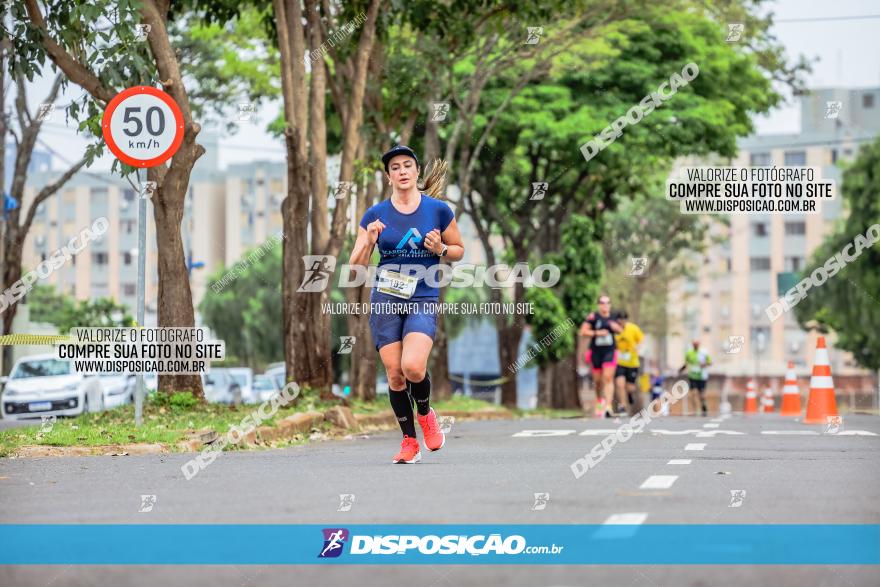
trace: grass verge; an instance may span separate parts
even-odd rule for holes
[[[258,405],[231,406],[220,404],[197,404],[188,392],[168,396],[155,394],[148,397],[144,406],[143,425],[137,429],[134,425],[134,406],[130,404],[98,413],[90,413],[71,418],[58,418],[50,427],[37,425],[12,428],[0,431],[0,457],[8,456],[19,447],[31,445],[44,446],[94,446],[139,443],[159,443],[167,445],[171,451],[177,450],[177,443],[198,430],[211,429],[221,434],[240,423],[244,417],[258,409]],[[297,412],[324,411],[341,404],[337,401],[323,401],[307,390],[294,403],[280,408],[271,419],[263,421],[262,425],[270,425]],[[433,403],[437,412],[461,411],[505,410],[499,406],[473,398],[456,395],[451,398]],[[347,401],[354,413],[370,414],[389,410],[388,399],[381,395],[371,402],[355,399]],[[510,410],[514,416],[567,417],[578,413],[573,410]],[[308,441],[307,435],[302,437],[278,442],[277,446],[290,446]],[[330,425],[326,423],[322,431],[329,431]]]

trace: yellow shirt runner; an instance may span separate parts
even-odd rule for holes
[[[645,337],[642,331],[634,322],[627,322],[622,332],[617,335],[618,365],[623,367],[634,368],[639,368],[639,361],[638,346]]]

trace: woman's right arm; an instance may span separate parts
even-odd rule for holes
[[[350,257],[349,264],[366,266],[369,264],[371,256],[379,235],[385,226],[380,220],[376,220],[368,225],[366,229],[362,227],[358,227],[358,235]]]

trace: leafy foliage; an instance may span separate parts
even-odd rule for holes
[[[133,319],[124,305],[118,304],[111,298],[103,298],[91,300],[75,300],[68,296],[60,294],[51,286],[43,285],[37,285],[28,295],[27,302],[30,309],[30,319],[35,322],[47,322],[57,326],[61,334],[67,334],[71,328],[80,327],[105,327],[128,326],[132,324]]]
[[[863,366],[872,369],[880,369],[880,278],[880,247],[876,244],[863,249],[861,255],[820,286],[809,290],[807,296],[795,306],[795,314],[802,327],[811,328],[814,320],[820,328],[832,328],[837,336],[836,346],[852,353],[855,360]],[[845,204],[849,212],[847,217],[815,252],[800,278],[809,275],[860,235],[864,236],[870,227],[880,224],[880,199],[877,195],[880,184],[880,139],[861,149],[857,158],[843,174],[841,190]]]

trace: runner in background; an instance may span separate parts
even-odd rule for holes
[[[708,379],[708,372],[707,368],[711,363],[711,358],[705,350],[700,350],[700,340],[694,340],[691,347],[685,354],[685,364],[679,369],[679,373],[684,372],[687,368],[690,389],[697,389],[702,413],[703,417],[708,414],[705,398],[706,383]]]
[[[616,360],[615,335],[623,330],[611,312],[611,304],[610,297],[603,294],[598,297],[598,311],[589,314],[581,326],[580,335],[591,337],[590,346],[590,359],[594,383],[597,389],[597,395],[600,388],[604,401],[603,410],[606,418],[616,417],[611,410],[614,388],[614,376],[616,369]]]
[[[664,390],[664,378],[659,369],[660,368],[655,367],[651,379],[651,402],[658,400],[661,396]],[[668,402],[661,404],[661,415],[665,416],[669,414]]]
[[[622,310],[618,315],[618,323],[622,326],[622,330],[617,336],[617,366],[615,376],[615,383],[619,405],[622,411],[629,405],[629,412],[632,416],[641,409],[641,394],[636,385],[640,367],[638,347],[644,339],[644,335],[639,326],[628,320],[628,313]]]

